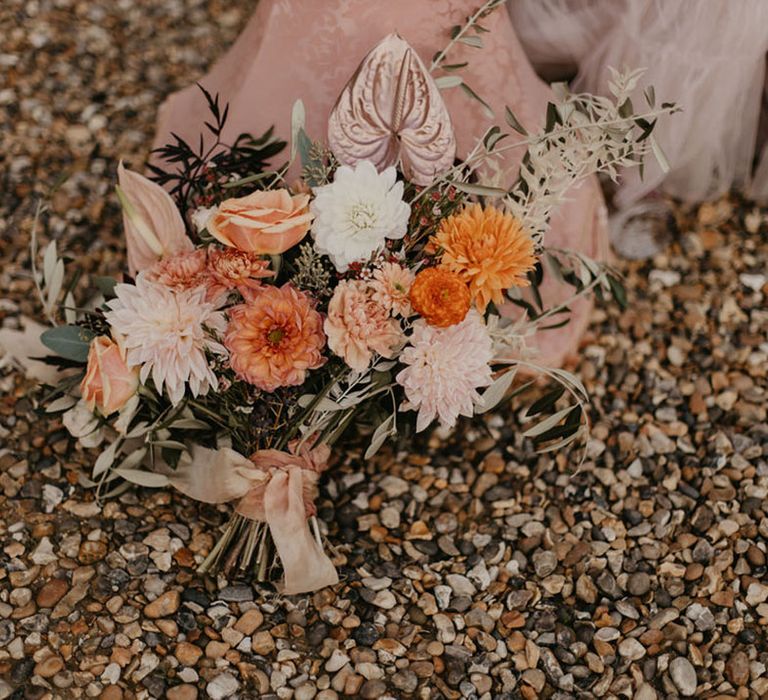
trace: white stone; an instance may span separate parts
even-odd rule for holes
[[[642,644],[635,638],[627,638],[620,643],[618,647],[619,654],[623,657],[632,660],[638,660],[645,656],[646,651]]]
[[[685,697],[691,697],[695,695],[698,682],[695,670],[691,663],[685,657],[677,657],[670,662],[669,667],[670,674],[673,682],[680,692]]]
[[[221,700],[235,693],[239,687],[239,682],[234,676],[228,673],[223,673],[211,680],[206,687],[206,691],[212,700]]]
[[[749,605],[756,606],[768,600],[768,586],[762,584],[758,582],[754,582],[749,585],[746,597],[746,601]]]
[[[350,660],[346,654],[339,649],[335,649],[325,665],[325,670],[331,673],[335,673],[345,666]]]
[[[54,553],[53,546],[48,537],[43,537],[36,548],[31,554],[30,557],[33,563],[37,565],[43,566],[57,561],[58,557]]]

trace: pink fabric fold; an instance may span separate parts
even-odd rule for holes
[[[298,453],[275,450],[260,450],[248,458],[233,450],[226,448],[215,450],[194,446],[190,455],[183,458],[175,472],[169,476],[170,483],[187,496],[206,503],[222,503],[237,500],[236,511],[245,517],[267,523],[284,571],[283,594],[294,594],[311,592],[338,582],[338,575],[331,561],[310,531],[307,519],[316,513],[314,503],[319,475],[326,467],[330,451],[326,445],[313,448],[302,448]]]

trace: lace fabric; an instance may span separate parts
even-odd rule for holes
[[[551,65],[564,65],[575,74],[574,89],[603,94],[607,93],[608,67],[648,68],[637,90],[635,105],[641,104],[643,87],[654,85],[657,101],[675,101],[683,110],[659,124],[656,135],[672,167],[666,175],[654,161],[647,164],[643,181],[637,172],[629,172],[617,191],[616,202],[620,208],[627,208],[655,189],[687,201],[698,201],[720,195],[732,187],[750,187],[757,196],[768,197],[768,160],[765,156],[752,178],[765,76],[765,55],[768,48],[768,4],[762,0],[552,0],[509,0],[509,12],[528,55],[539,72],[551,72]]]

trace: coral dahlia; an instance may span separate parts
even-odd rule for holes
[[[229,321],[224,342],[230,353],[230,364],[240,378],[267,392],[271,392],[280,387],[299,385],[304,382],[307,371],[318,368],[327,360],[322,354],[326,339],[322,329],[323,323],[322,316],[315,310],[313,299],[286,283],[281,287],[266,285],[251,295],[247,303],[236,306],[229,310]]]
[[[478,204],[474,204],[443,220],[438,231],[431,241],[434,246],[442,250],[441,266],[459,274],[469,285],[471,294],[479,311],[484,312],[489,302],[502,303],[503,291],[512,287],[521,287],[530,285],[525,274],[534,268],[536,262],[534,242],[518,220],[510,214],[489,206],[484,208]]]

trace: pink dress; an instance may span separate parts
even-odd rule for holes
[[[479,7],[477,0],[303,0],[260,0],[255,13],[236,42],[200,82],[230,104],[230,118],[224,136],[230,140],[244,131],[258,135],[274,124],[278,136],[289,140],[292,105],[300,97],[306,106],[306,127],[310,138],[325,140],[328,117],[337,97],[363,58],[385,35],[396,31],[411,44],[428,66],[434,54],[447,46],[450,28],[461,23]],[[505,8],[501,6],[481,23],[490,32],[482,35],[483,49],[457,44],[448,54],[448,63],[470,62],[460,75],[490,106],[496,116],[490,119],[480,104],[455,87],[441,91],[456,131],[459,158],[465,155],[493,122],[504,126],[504,109],[507,104],[528,129],[542,124],[550,90],[535,74],[522,49]],[[595,178],[572,190],[569,202],[556,214],[545,242],[548,246],[571,248],[598,259],[606,256],[607,233],[602,196]],[[206,111],[203,96],[194,84],[170,96],[160,109],[155,147],[168,143],[172,131],[194,142],[198,137]],[[541,332],[535,340],[541,363],[559,365],[575,350],[588,322],[591,302],[585,301],[574,304],[572,323],[561,329]],[[573,290],[550,279],[541,291],[549,303],[569,297]],[[508,152],[503,166],[509,184],[515,180],[523,152]]]

